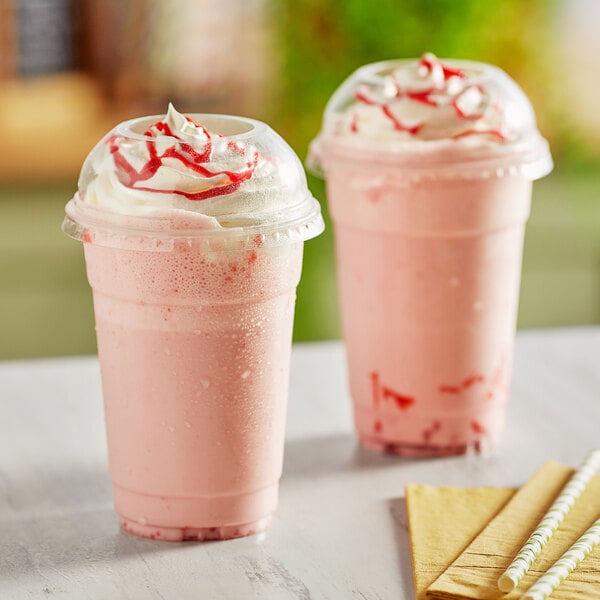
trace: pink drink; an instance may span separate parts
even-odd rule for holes
[[[244,225],[235,227],[221,225],[235,218],[230,212],[216,224],[205,215],[220,212],[221,193],[200,212],[166,209],[130,216],[90,206],[78,195],[67,207],[66,231],[84,242],[88,279],[93,290],[98,349],[101,368],[111,477],[113,482],[115,507],[123,529],[141,536],[164,540],[221,539],[253,534],[266,528],[277,505],[278,482],[281,474],[295,290],[301,274],[303,240],[321,230],[319,214],[313,202],[304,207],[304,215],[281,228],[275,220],[264,224],[264,201],[257,216],[249,196],[244,198]],[[88,202],[106,191],[86,189]],[[272,202],[282,202],[274,190],[260,191],[274,196]],[[171,134],[177,147],[187,143]],[[146,166],[135,173],[144,175]],[[156,144],[169,144],[161,138]]]
[[[522,242],[530,200],[531,182],[521,178],[494,178],[479,181],[423,182],[395,189],[390,188],[370,199],[354,189],[347,161],[331,165],[328,177],[328,199],[335,226],[341,309],[356,427],[361,443],[375,449],[403,453],[457,452],[496,441],[501,430],[508,388],[518,297]],[[403,222],[412,224],[412,230],[397,225]],[[368,165],[380,174],[381,166]]]
[[[467,102],[457,109],[471,69],[481,75],[487,67],[473,63],[445,64],[438,82],[426,70],[412,88],[406,73],[393,70],[405,62],[376,64],[359,71],[334,96],[326,114],[325,128],[313,151],[326,177],[329,208],[334,222],[341,312],[356,430],[362,445],[376,450],[408,455],[440,455],[461,453],[495,445],[501,433],[509,387],[518,299],[524,227],[529,213],[532,179],[549,170],[551,163],[544,145],[537,137],[535,147],[510,142],[512,133],[504,115],[486,116],[485,105],[467,115]],[[494,102],[501,102],[504,82],[494,70],[491,87],[496,94]],[[376,87],[389,85],[389,72],[395,73],[389,99]],[[510,88],[514,103],[521,107],[526,100]],[[427,55],[418,65],[422,68],[425,61],[442,68],[436,58]],[[355,93],[357,109],[348,108],[348,92]],[[489,94],[480,78],[475,84],[480,95]],[[450,95],[447,114],[438,114],[444,110],[444,94]],[[457,91],[448,93],[449,79]],[[338,101],[345,109],[336,115]]]
[[[295,291],[300,275],[303,244],[285,245],[276,252],[263,249],[207,253],[183,244],[169,252],[152,252],[104,247],[85,243],[88,278],[93,289],[99,357],[101,362],[111,476],[114,486],[115,505],[123,528],[139,535],[173,540],[234,537],[262,530],[277,504],[277,489],[281,468]]]

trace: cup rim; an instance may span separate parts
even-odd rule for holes
[[[95,236],[97,245],[120,245],[125,240],[147,240],[151,248],[153,241],[167,240],[198,241],[209,246],[227,241],[244,244],[248,243],[253,244],[258,236],[266,245],[276,245],[309,240],[321,234],[325,227],[320,205],[310,194],[300,210],[279,214],[282,218],[278,221],[223,227],[194,227],[186,228],[168,227],[174,218],[183,216],[184,211],[170,209],[150,215],[139,215],[135,216],[115,214],[87,205],[81,201],[77,193],[67,204],[62,229],[65,234],[78,241],[85,241],[89,234]]]
[[[222,139],[234,141],[243,141],[266,132],[268,126],[263,122],[255,119],[235,115],[215,113],[190,113],[188,116],[198,122],[209,131],[214,126],[210,124],[219,121],[233,127],[238,124],[243,126],[243,130],[235,133],[221,134]],[[151,125],[164,119],[164,115],[147,115],[126,120],[121,122],[114,127],[114,133],[125,138],[155,143],[157,138],[143,133],[146,129],[139,127],[143,124]],[[162,137],[174,140],[180,142],[181,140],[173,136],[163,135]],[[191,140],[185,142],[194,145],[195,141]]]
[[[356,77],[361,76],[365,82],[377,83],[384,75],[384,71],[406,64],[413,64],[420,59],[413,57],[404,58],[388,59],[366,64],[353,71],[352,75]],[[500,68],[494,65],[473,60],[448,58],[442,57],[441,61],[450,63],[453,66],[462,67],[470,70],[469,76],[469,80],[477,81],[493,73],[506,77],[506,73]]]

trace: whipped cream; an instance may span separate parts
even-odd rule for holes
[[[521,90],[502,71],[488,65],[463,61],[442,61],[428,52],[417,61],[395,61],[368,66],[365,76],[349,80],[339,91],[346,99],[345,103],[334,96],[333,123],[331,133],[340,136],[353,136],[381,141],[391,140],[416,141],[449,140],[472,144],[506,144],[518,141],[522,134],[535,128],[535,118],[528,102]],[[364,74],[359,70],[356,75]]]
[[[227,226],[227,218],[233,216],[238,220],[246,216],[249,221],[260,221],[266,212],[272,212],[274,204],[285,203],[281,182],[285,172],[285,165],[275,168],[275,161],[267,158],[251,143],[210,131],[204,126],[181,114],[170,103],[166,116],[139,132],[115,128],[89,156],[79,181],[80,198],[85,204],[118,214],[145,215],[164,210],[183,210],[205,217],[204,226]]]

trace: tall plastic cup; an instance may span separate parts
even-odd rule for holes
[[[192,115],[208,131],[224,132],[196,140],[170,130],[167,137],[148,127],[161,117],[144,118],[121,124],[93,150],[82,171],[78,194],[67,204],[64,232],[83,241],[89,282],[92,287],[105,410],[110,474],[113,482],[115,507],[123,529],[141,536],[164,540],[223,539],[252,534],[265,529],[277,504],[278,482],[281,474],[295,290],[300,278],[303,241],[323,231],[318,203],[309,195],[300,163],[288,146],[267,125],[247,119],[209,115]],[[144,155],[150,165],[156,155],[164,161],[150,179],[138,185],[120,159],[124,157],[138,174],[145,172],[139,156]],[[238,186],[230,182],[252,162],[260,164]],[[110,170],[111,189],[101,184]],[[196,160],[196,170],[180,157]],[[160,186],[175,181],[173,191]],[[162,168],[164,182],[156,182]]]
[[[322,132],[311,147],[310,165],[325,176],[329,206],[334,224],[341,313],[355,423],[360,443],[371,449],[405,455],[455,455],[496,445],[502,429],[509,390],[518,299],[524,229],[529,214],[532,180],[547,173],[552,165],[547,145],[536,130],[534,114],[522,91],[502,71],[486,65],[464,61],[441,61],[427,54],[419,61],[391,61],[362,67],[343,84],[327,105]]]

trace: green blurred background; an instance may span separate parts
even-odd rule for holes
[[[87,0],[1,0],[0,17],[0,358],[88,353],[95,351],[91,294],[87,286],[81,247],[59,231],[65,203],[75,191],[78,168],[96,140],[119,120],[141,114],[163,112],[169,99],[182,111],[243,113],[269,122],[304,159],[309,142],[317,134],[324,105],[339,83],[361,64],[394,57],[416,57],[429,50],[441,57],[465,58],[498,64],[517,80],[534,103],[541,132],[549,139],[556,164],[555,172],[536,184],[525,244],[519,326],[528,327],[600,323],[600,81],[599,1],[593,0],[380,0],[376,3],[363,0],[221,0]],[[304,275],[298,291],[295,340],[325,339],[339,336],[332,230],[327,214],[328,232],[306,245]],[[326,209],[323,183],[309,175],[309,186]]]

